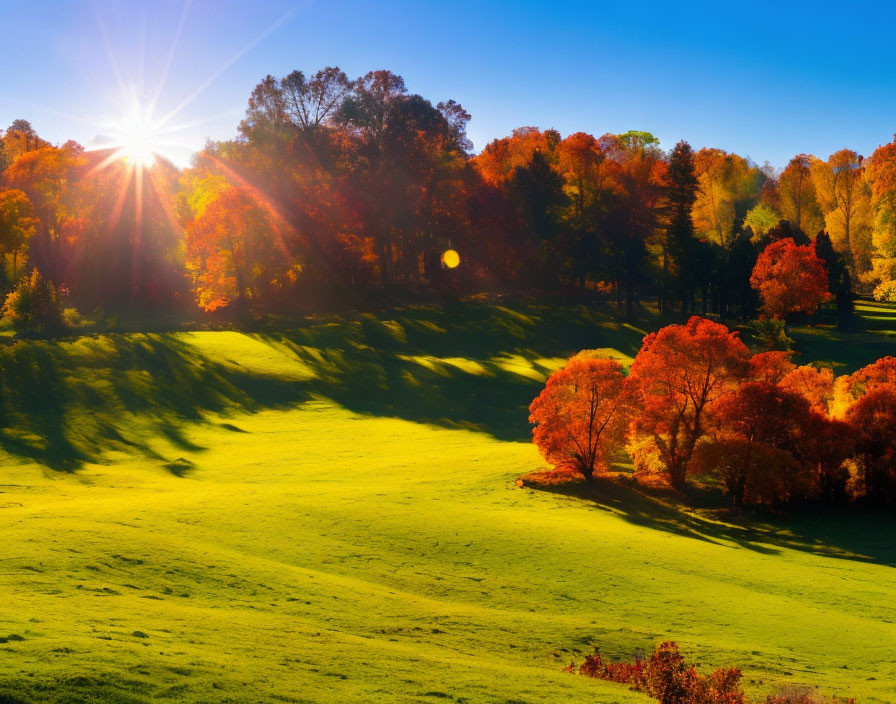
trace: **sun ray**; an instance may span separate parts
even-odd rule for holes
[[[241,58],[291,18],[302,6],[297,5],[286,12],[259,35],[240,50],[229,59],[203,83],[199,87],[159,121],[159,126],[163,126],[194,100],[207,90],[219,77]]]
[[[119,192],[109,218],[107,231],[110,236],[120,220],[124,205],[134,169],[130,167],[127,170],[119,188]]]
[[[34,103],[4,96],[5,102],[14,103],[31,110],[35,110],[97,128],[101,127],[102,124],[93,119],[58,110]]]
[[[217,157],[207,154],[205,155],[233,181],[250,192],[257,202],[269,212],[277,226],[274,230],[278,246],[285,255],[295,259],[295,255],[285,241],[282,234],[284,230],[288,231],[295,229],[281,212],[276,203],[266,194]]]
[[[165,189],[160,187],[157,182],[156,173],[153,169],[149,171],[149,182],[155,194],[158,201],[161,205],[164,213],[171,227],[176,231],[180,231],[182,227],[176,215],[168,194]]]
[[[227,118],[234,118],[238,120],[242,117],[242,111],[236,110],[232,110],[188,122],[177,123],[171,126],[164,126],[159,128],[158,135],[165,135],[190,129],[218,121]],[[189,147],[195,151],[195,145]]]
[[[119,65],[112,48],[106,28],[98,9],[95,4],[94,13],[96,18],[98,29],[112,69],[120,90],[123,94],[126,90],[126,85]]]
[[[132,251],[131,278],[131,286],[134,291],[138,290],[140,283],[139,279],[140,259],[143,235],[143,182],[144,168],[134,168],[135,178],[135,218],[133,234]]]
[[[111,153],[99,163],[94,166],[85,174],[85,178],[88,178],[98,172],[101,171],[113,163],[121,159],[121,156],[117,149]],[[91,152],[96,150],[87,150]]]
[[[189,12],[192,6],[192,0],[188,0],[184,4],[176,31],[173,38],[171,48],[163,65],[159,80],[156,89],[150,99],[148,105],[148,111],[154,112],[167,80],[173,60],[180,42],[180,39],[184,29]]]

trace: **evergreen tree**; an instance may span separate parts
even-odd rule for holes
[[[663,307],[670,305],[672,297],[681,302],[683,312],[693,305],[693,294],[695,283],[695,250],[694,227],[691,214],[697,193],[698,182],[695,172],[693,150],[687,141],[679,141],[670,154],[668,172],[668,208],[669,212],[664,251],[663,266],[664,276]]]
[[[816,235],[814,246],[816,256],[824,262],[828,277],[828,291],[834,296],[837,310],[837,323],[839,328],[845,328],[849,327],[854,309],[851,278],[845,257],[834,249],[831,239],[827,232],[823,230]]]

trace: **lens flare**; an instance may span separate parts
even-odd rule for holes
[[[123,118],[118,128],[117,140],[120,145],[120,152],[131,164],[144,168],[150,168],[154,164],[156,156],[161,145],[158,132],[153,124],[139,115],[135,114]]]
[[[449,249],[442,254],[442,262],[445,267],[449,269],[453,269],[460,265],[460,257],[457,251]]]

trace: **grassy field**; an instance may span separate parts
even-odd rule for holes
[[[896,523],[881,516],[798,518],[776,525],[732,525],[668,508],[621,487],[603,487],[591,499],[520,489],[514,479],[544,464],[529,441],[526,407],[549,372],[580,348],[600,348],[630,361],[652,321],[624,325],[598,309],[472,304],[315,321],[285,332],[197,332],[95,336],[56,343],[26,342],[0,348],[3,373],[3,463],[0,492],[0,704],[51,702],[526,702],[650,702],[622,686],[563,674],[562,666],[597,646],[618,658],[671,638],[705,668],[739,665],[751,696],[789,685],[814,685],[870,703],[895,702]],[[872,306],[862,310],[864,331],[844,335],[820,328],[794,331],[805,360],[819,359],[848,371],[893,349],[896,309]]]

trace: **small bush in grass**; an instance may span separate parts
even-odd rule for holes
[[[580,675],[631,685],[633,689],[644,692],[663,704],[746,704],[747,700],[740,686],[741,672],[735,668],[725,668],[717,670],[708,676],[700,675],[693,666],[688,665],[674,642],[665,642],[658,646],[648,659],[636,656],[632,662],[604,660],[599,650],[587,657],[578,670]],[[573,662],[566,668],[566,672],[576,672]]]
[[[546,488],[571,484],[580,483],[584,481],[582,475],[577,471],[571,468],[563,467],[550,470],[536,470],[528,473],[522,476],[517,480],[517,484],[522,487]]]
[[[663,704],[748,704],[740,685],[742,674],[738,668],[720,668],[706,676],[699,673],[694,666],[687,664],[674,642],[664,642],[646,659],[637,655],[632,662],[604,660],[598,648],[577,668],[573,661],[563,671],[599,679],[631,685],[634,690],[644,692]],[[836,697],[820,698],[809,690],[800,689],[767,696],[764,704],[855,704],[855,700]]]
[[[51,281],[47,279],[35,267],[29,276],[24,277],[6,299],[3,311],[4,318],[9,319],[18,332],[40,336],[51,336],[59,334],[65,327],[60,293]]]

